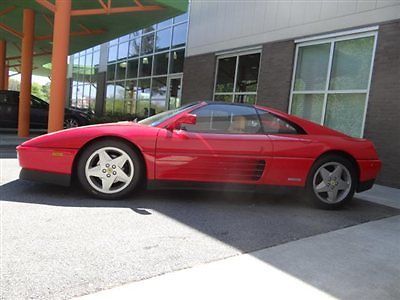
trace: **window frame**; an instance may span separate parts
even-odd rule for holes
[[[296,45],[290,92],[288,113],[291,114],[293,98],[294,95],[299,95],[316,94],[323,95],[323,104],[321,118],[319,124],[325,126],[327,103],[329,95],[334,94],[366,94],[361,129],[361,139],[364,135],[366,117],[369,99],[370,89],[375,57],[378,37],[378,27],[372,27],[374,28],[369,28],[352,31],[342,32],[328,35],[312,37],[308,39],[297,40],[295,41]],[[337,42],[365,38],[367,37],[373,37],[374,39],[372,50],[371,63],[368,78],[368,83],[366,89],[338,90],[332,90],[329,88],[332,72],[332,68],[335,46]],[[296,76],[299,50],[300,48],[315,45],[330,43],[329,58],[325,86],[324,90],[313,90],[295,91],[294,87]]]
[[[212,101],[215,101],[215,96],[224,95],[231,96],[231,102],[226,103],[234,103],[241,104],[236,102],[235,103],[235,96],[240,95],[254,95],[256,98],[254,105],[257,103],[257,95],[259,84],[259,80],[261,67],[262,55],[262,48],[255,48],[255,49],[239,51],[239,52],[223,54],[216,56],[216,63],[214,80],[213,97]],[[236,92],[236,88],[238,73],[239,60],[240,56],[252,55],[250,54],[260,54],[260,58],[259,62],[257,78],[257,86],[255,92]],[[233,57],[237,58],[236,59],[235,72],[233,86],[233,92],[216,92],[218,74],[219,60],[226,58],[231,58]]]

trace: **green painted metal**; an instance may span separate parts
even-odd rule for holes
[[[72,17],[71,24],[71,32],[83,30],[79,23],[92,30],[99,29],[105,30],[103,34],[84,36],[74,36],[70,38],[70,46],[69,53],[72,54],[105,42],[115,38],[162,21],[185,12],[188,6],[188,0],[140,0],[143,5],[161,5],[163,10],[155,11],[123,13],[107,15],[79,16]],[[52,29],[44,17],[45,14],[53,19],[53,15],[50,11],[38,4],[33,0],[0,0],[0,12],[12,6],[16,7],[14,10],[7,14],[0,16],[0,22],[20,32],[22,31],[22,12],[24,8],[30,8],[35,10],[36,16],[35,32],[36,36],[52,35]],[[0,28],[0,39],[4,39],[8,42],[7,49],[7,57],[19,56],[21,39]],[[51,55],[34,57],[34,74],[47,76],[50,69],[42,67],[51,61]],[[72,0],[72,7],[74,10],[79,9],[87,9],[102,8],[97,0]],[[51,52],[52,47],[51,40],[36,41],[34,50],[37,54],[46,51]],[[112,0],[112,6],[116,7],[135,6],[134,0]],[[10,65],[18,64],[18,60],[11,60]],[[54,0],[50,0],[53,4]]]

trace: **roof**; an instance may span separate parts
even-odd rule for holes
[[[76,15],[71,17],[71,32],[69,54],[75,53],[159,22],[183,13],[187,10],[189,0],[139,0],[72,0],[72,11],[90,10],[102,14]],[[50,71],[42,66],[51,62],[52,41],[51,36],[53,32],[52,25],[54,18],[52,11],[38,3],[43,3],[53,5],[54,0],[0,0],[0,39],[7,40],[7,58],[14,57],[8,62],[11,66],[20,64],[19,60],[22,34],[23,8],[32,8],[35,12],[35,42],[34,51],[35,55],[33,64],[34,68],[33,73],[37,75],[48,75]],[[116,13],[116,9],[129,7],[132,12]],[[106,13],[108,3],[113,10],[111,14]]]

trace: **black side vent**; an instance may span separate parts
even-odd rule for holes
[[[256,165],[253,177],[251,178],[256,181],[260,179],[261,178],[265,168],[265,164],[266,165],[264,160],[259,160]]]

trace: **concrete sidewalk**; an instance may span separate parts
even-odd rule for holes
[[[189,299],[243,298],[247,299],[288,298],[327,299],[331,298],[352,299],[400,299],[400,215],[310,237],[250,253],[241,255],[144,280],[79,298],[83,300],[125,299],[140,298],[153,299],[160,298]],[[357,197],[399,208],[400,191],[376,185],[370,192],[357,194]]]

